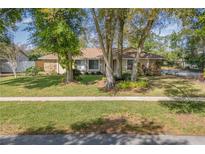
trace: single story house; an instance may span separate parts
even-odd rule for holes
[[[75,68],[79,70],[83,73],[87,72],[88,73],[97,72],[101,72],[103,75],[105,72],[105,64],[103,58],[102,50],[99,48],[85,48],[81,50],[81,54],[80,55],[73,58],[75,62]],[[161,61],[164,59],[161,56],[149,53],[142,52],[140,55],[140,64],[138,70],[143,74],[144,72],[144,74],[148,73],[152,75],[159,75],[161,67],[160,68]],[[56,72],[62,75],[65,71],[60,65],[58,62],[58,58],[57,55],[51,54],[40,57],[36,62],[36,66],[43,69],[46,73],[49,73]],[[123,50],[122,60],[122,64],[123,68],[122,69],[123,73],[127,72],[131,72],[133,64],[134,57],[136,52],[136,48],[127,48]],[[113,49],[113,66],[114,74],[116,74],[116,53],[119,52],[115,49]]]

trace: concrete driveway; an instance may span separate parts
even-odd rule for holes
[[[205,136],[182,136],[160,135],[142,135],[120,134],[98,134],[93,133],[89,134],[77,134],[55,135],[36,135],[4,136],[0,136],[0,144],[7,145],[200,145],[205,145]]]

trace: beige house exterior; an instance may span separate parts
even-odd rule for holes
[[[81,54],[78,56],[73,58],[75,62],[75,63],[74,67],[79,70],[83,73],[95,73],[100,72],[105,75],[105,64],[103,58],[102,50],[99,48],[86,48],[81,50]],[[163,57],[154,54],[146,53],[142,52],[144,53],[141,53],[140,58],[139,72],[142,74],[159,75],[161,69],[160,64],[163,59]],[[43,69],[46,73],[50,74],[54,72],[61,74],[65,73],[65,71],[58,62],[58,58],[55,54],[50,54],[39,58],[36,62],[36,66]],[[123,52],[122,59],[123,73],[130,73],[132,69],[133,62],[136,51],[136,49],[134,48],[125,48]],[[119,52],[115,49],[113,49],[113,66],[114,74],[116,74],[116,53]]]

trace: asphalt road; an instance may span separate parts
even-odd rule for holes
[[[0,135],[0,144],[3,145],[205,145],[205,136],[182,136],[160,135],[142,135],[120,134],[98,134],[92,133],[90,134],[77,134],[55,135],[28,135],[4,136]]]

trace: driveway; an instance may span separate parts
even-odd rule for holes
[[[92,133],[84,135],[80,134],[76,134],[56,135],[31,135],[9,136],[0,136],[0,144],[7,145],[199,145],[197,144],[205,145],[205,136],[182,136],[160,135],[142,135],[120,134],[98,134]]]
[[[199,77],[201,73],[199,72],[194,72],[186,70],[180,70],[174,69],[171,69],[167,70],[161,70],[161,74],[164,75],[162,74],[173,75],[183,77],[198,78],[199,78]]]

